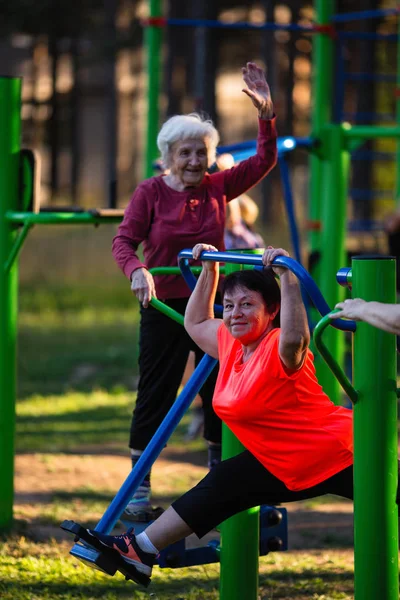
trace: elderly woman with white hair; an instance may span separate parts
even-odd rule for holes
[[[133,467],[175,400],[190,350],[195,350],[197,365],[203,354],[182,327],[149,305],[152,297],[158,298],[183,315],[191,291],[180,276],[151,276],[149,269],[161,266],[176,266],[178,252],[201,241],[223,249],[226,204],[259,182],[275,166],[277,157],[275,120],[270,92],[264,73],[256,64],[250,62],[241,70],[247,88],[242,90],[251,100],[258,112],[259,124],[256,154],[233,168],[209,175],[206,170],[215,162],[219,134],[211,122],[196,114],[174,116],[165,122],[159,133],[157,141],[166,173],[143,181],[135,191],[113,242],[113,255],[118,265],[131,283],[131,289],[141,304],[139,376],[138,394],[131,427],[130,444]],[[209,447],[209,468],[220,461],[221,443],[221,423],[211,407],[216,374],[210,376],[200,392],[204,410],[204,435]],[[150,502],[151,489],[149,473],[126,508],[124,515],[126,519],[149,521],[157,515]],[[138,257],[137,248],[143,243],[143,261]]]

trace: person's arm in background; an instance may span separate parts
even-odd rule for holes
[[[341,318],[345,318],[357,321],[363,321],[375,327],[400,336],[400,304],[389,304],[372,301],[368,302],[358,298],[353,299],[348,299],[343,302],[337,303],[335,307],[341,311],[330,315],[330,319]]]
[[[146,309],[152,297],[156,297],[154,279],[145,266],[140,260],[137,254],[137,250],[140,243],[147,238],[151,222],[151,216],[152,212],[151,203],[151,194],[149,189],[144,189],[143,183],[135,191],[132,198],[125,211],[123,220],[119,226],[117,235],[114,237],[112,245],[112,253],[119,267],[130,281],[132,291]]]
[[[212,261],[203,261],[202,266],[203,267],[195,288],[190,297],[185,311],[184,324],[186,330],[195,343],[205,352],[214,358],[218,358],[218,344],[217,333],[222,321],[221,319],[215,319],[213,307],[219,279],[219,263]],[[193,249],[193,258],[197,260],[203,251],[217,251],[216,247],[206,244],[197,244]]]
[[[288,269],[281,267],[276,267],[272,266],[273,261],[277,256],[289,256],[288,252],[280,248],[276,248],[268,247],[263,254],[262,261],[265,266],[271,266],[275,274],[279,275],[281,292],[281,301],[280,314],[281,330],[279,342],[279,354],[282,361],[286,368],[292,371],[298,370],[303,364],[310,341],[310,336],[306,312],[303,301],[301,296],[300,287],[297,277]]]
[[[250,97],[258,113],[258,122],[257,153],[232,168],[211,176],[217,183],[220,179],[228,201],[232,200],[258,183],[275,165],[277,161],[277,135],[271,95],[263,70],[253,63],[249,62],[242,70],[243,78],[248,88],[241,90]]]

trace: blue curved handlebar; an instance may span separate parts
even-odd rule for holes
[[[331,311],[322,294],[318,287],[308,272],[297,261],[292,258],[283,256],[279,256],[274,259],[274,265],[288,268],[299,280],[310,297],[315,307],[323,317]],[[253,265],[257,268],[263,268],[262,255],[253,255],[229,252],[216,252],[204,251],[201,255],[201,260],[208,260],[246,265]],[[192,250],[186,249],[180,252],[178,256],[178,264],[181,270],[183,276],[190,289],[193,291],[197,281],[195,277],[190,270],[189,265],[189,260],[193,260]],[[332,326],[341,330],[354,332],[356,329],[356,322],[342,319],[332,320]]]

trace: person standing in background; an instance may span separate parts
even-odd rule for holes
[[[251,100],[258,113],[257,153],[236,166],[221,172],[208,174],[207,169],[215,160],[219,134],[211,122],[196,114],[174,116],[164,123],[158,135],[157,143],[166,173],[146,180],[139,185],[126,209],[124,218],[113,241],[113,255],[118,265],[130,282],[132,291],[141,304],[139,372],[138,394],[132,420],[129,444],[133,468],[175,400],[190,350],[194,350],[197,364],[204,354],[181,326],[150,306],[151,298],[158,298],[183,315],[191,292],[180,276],[152,276],[148,269],[160,266],[176,266],[177,256],[182,249],[193,246],[201,240],[222,248],[227,204],[259,182],[276,165],[277,155],[275,119],[270,91],[263,70],[250,61],[241,71],[247,88],[242,90]],[[200,390],[204,413],[204,436],[208,443],[208,463],[210,468],[221,460],[221,424],[212,407],[212,398],[216,376],[215,370]],[[156,517],[151,502],[150,472],[125,509],[124,519],[148,521]],[[143,244],[144,262],[139,259],[137,252],[139,244]]]

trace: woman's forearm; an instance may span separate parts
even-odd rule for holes
[[[218,263],[214,263],[212,269],[207,268],[203,268],[197,282],[196,286],[189,299],[185,314],[185,328],[187,329],[192,325],[196,325],[214,317],[214,302],[218,284],[219,276],[219,268]]]
[[[288,271],[280,276],[281,292],[281,304],[280,315],[281,325],[280,348],[286,356],[289,363],[293,360],[295,364],[301,361],[301,357],[308,346],[310,337],[306,311],[302,300],[299,283],[294,274]]]
[[[386,304],[373,301],[371,302],[367,302],[363,304],[357,316],[357,320],[361,320],[366,322],[373,326],[393,334],[400,335],[400,305],[396,304]]]

